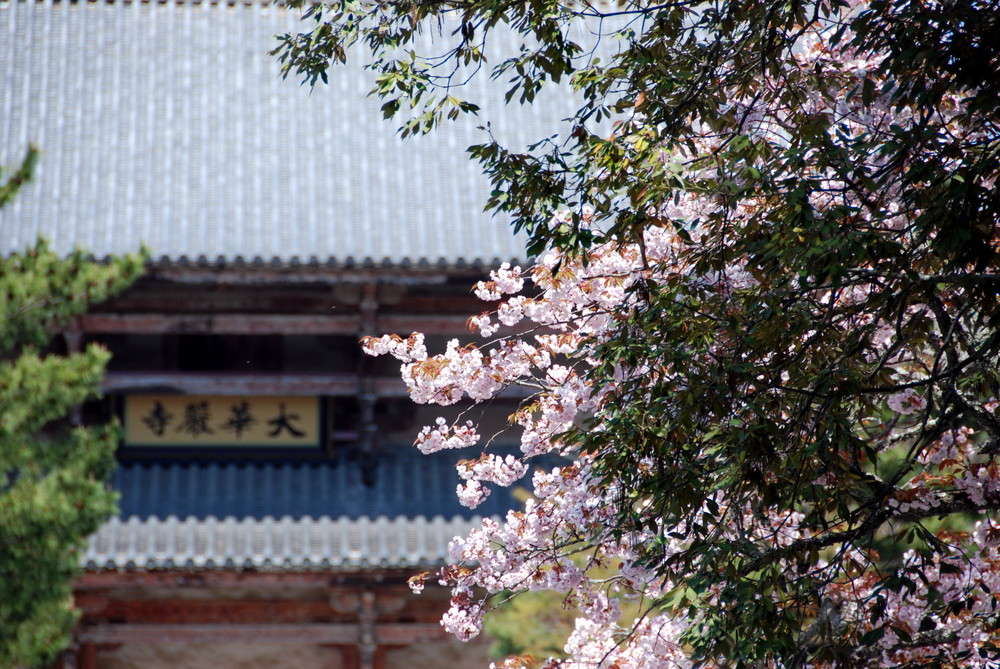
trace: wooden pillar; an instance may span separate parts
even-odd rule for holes
[[[385,669],[386,665],[386,646],[378,646],[373,651],[371,669]]]
[[[326,646],[340,650],[342,661],[342,669],[385,669],[386,665],[386,646],[377,646],[371,650],[368,659],[364,658],[363,649],[358,645],[342,645],[338,646]]]
[[[62,669],[97,669],[98,665],[98,656],[99,652],[104,651],[108,652],[113,651],[121,647],[122,643],[89,643],[85,642],[77,645],[74,657],[68,664],[64,664]]]
[[[84,643],[79,645],[77,653],[76,669],[97,669],[97,656],[99,648],[97,644],[89,643]]]
[[[375,385],[375,376],[371,373],[372,363],[369,356],[362,355],[359,360],[358,377],[359,381],[358,398],[360,412],[359,439],[359,447],[363,481],[368,486],[374,485],[376,462],[379,454],[378,427],[375,418],[375,409],[378,398]],[[378,285],[374,283],[366,283],[363,287],[359,308],[360,314],[359,337],[378,335]]]
[[[361,593],[361,603],[359,613],[359,637],[358,641],[359,659],[359,669],[375,669],[376,656],[379,650],[379,645],[377,633],[377,624],[378,612],[376,606],[376,596],[373,591],[367,590]]]
[[[386,648],[385,641],[379,637],[379,621],[380,613],[395,613],[405,605],[405,597],[389,597],[379,601],[374,590],[365,590],[358,593],[343,594],[334,592],[330,597],[330,605],[336,611],[353,613],[356,617],[357,625],[356,641],[352,644],[339,646],[342,654],[344,669],[384,669],[386,662]],[[390,645],[399,645],[399,630],[391,629],[398,625],[390,625],[388,641]]]
[[[350,645],[321,643],[319,646],[329,651],[328,656],[330,661],[324,662],[325,669],[352,669],[350,652],[354,650],[354,646]]]
[[[360,669],[360,653],[358,647],[354,645],[346,645],[340,646],[343,665],[343,669]]]

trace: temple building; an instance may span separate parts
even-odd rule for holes
[[[124,429],[113,486],[120,492],[121,516],[110,519],[89,544],[75,597],[82,619],[59,666],[81,669],[184,668],[409,669],[425,666],[485,667],[485,643],[463,645],[448,639],[438,623],[448,593],[409,594],[406,578],[446,563],[448,541],[478,521],[455,500],[457,453],[423,456],[410,446],[418,429],[443,411],[410,403],[394,361],[363,357],[357,340],[366,334],[425,332],[431,349],[469,335],[466,318],[483,310],[469,287],[500,261],[523,262],[523,246],[503,220],[482,213],[490,185],[463,150],[485,139],[474,118],[401,142],[367,94],[373,76],[358,63],[331,72],[329,85],[313,90],[279,74],[274,35],[300,30],[295,11],[266,2],[69,2],[0,0],[0,164],[14,165],[31,142],[42,151],[34,179],[0,215],[0,254],[23,250],[44,236],[57,251],[82,246],[98,258],[149,249],[149,271],[129,291],[76,320],[63,334],[69,349],[100,341],[113,352],[101,402],[83,408],[83,420],[121,419]],[[536,139],[574,108],[569,96],[496,116],[490,131],[515,146]],[[500,429],[518,399],[513,397],[476,410]],[[467,96],[500,107],[504,91],[482,78]],[[502,490],[474,513],[501,514],[517,503]]]

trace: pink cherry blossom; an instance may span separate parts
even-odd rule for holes
[[[439,581],[452,589],[452,604],[441,624],[463,641],[478,635],[496,593],[550,590],[562,594],[578,618],[564,649],[569,659],[543,665],[565,669],[628,668],[661,669],[693,666],[684,636],[698,629],[697,607],[650,606],[637,621],[622,621],[619,597],[657,603],[678,593],[662,565],[689,548],[688,531],[695,522],[714,540],[750,546],[746,555],[771,551],[776,569],[790,573],[801,568],[788,550],[815,540],[819,529],[805,526],[807,507],[782,508],[709,490],[687,525],[669,526],[646,501],[595,473],[593,453],[579,452],[564,436],[580,424],[599,434],[610,402],[621,401],[620,387],[637,388],[628,401],[645,402],[655,398],[643,380],[662,373],[683,383],[683,373],[652,360],[615,365],[605,386],[591,380],[599,346],[615,335],[617,322],[647,307],[639,296],[644,281],[678,282],[735,305],[731,297],[760,286],[750,264],[739,258],[706,271],[691,263],[692,249],[717,242],[700,223],[719,211],[718,199],[691,191],[645,211],[648,217],[687,222],[683,237],[670,225],[650,225],[638,240],[594,245],[583,258],[551,249],[527,270],[504,264],[473,290],[487,310],[469,321],[483,338],[512,333],[479,346],[451,340],[444,351],[430,356],[420,334],[366,339],[366,353],[393,356],[402,361],[402,376],[415,403],[449,406],[462,401],[487,402],[515,385],[532,393],[511,417],[520,441],[521,456],[484,452],[458,464],[458,499],[474,509],[496,488],[522,484],[531,468],[531,496],[522,508],[501,519],[487,518],[466,537],[456,537],[448,548],[453,563],[440,571]],[[935,660],[947,666],[976,666],[998,640],[994,594],[1000,591],[1000,529],[987,512],[1000,506],[1000,468],[976,427],[952,423],[933,413],[935,374],[941,363],[918,344],[896,346],[902,329],[922,327],[931,339],[945,336],[931,304],[916,298],[891,318],[856,308],[841,326],[870,334],[863,360],[889,367],[893,379],[862,405],[865,412],[855,429],[880,466],[903,461],[912,469],[879,488],[877,503],[883,524],[872,533],[966,510],[978,518],[970,531],[940,530],[938,553],[906,549],[891,568],[902,574],[920,573],[909,589],[887,590],[879,556],[848,541],[817,547],[811,565],[829,576],[818,580],[815,611],[806,616],[802,642],[825,635],[856,644],[865,637],[871,654],[851,660],[858,666],[928,663],[928,647],[912,640],[933,633]],[[913,121],[915,110],[892,107],[877,86],[873,103],[861,104],[857,87],[878,75],[879,59],[860,58],[818,25],[803,32],[791,66],[797,74],[826,71],[829,89],[802,91],[805,112],[836,122],[838,142],[850,143]],[[415,444],[424,453],[482,444],[475,424],[440,418],[419,432]],[[743,132],[777,143],[784,141],[782,111],[754,109],[751,99],[727,100],[733,112],[746,111]],[[843,175],[832,168],[815,176],[819,186],[808,198],[815,210],[847,204],[868,222],[866,205],[843,194]],[[840,307],[865,305],[871,286],[860,281],[851,287],[818,287],[812,296],[818,304]],[[801,482],[837,496],[845,491],[843,471],[819,466],[803,473]],[[687,165],[695,155],[720,151],[717,138],[708,135],[664,158]],[[890,206],[890,218],[869,221],[904,235],[918,213]],[[980,416],[996,414],[996,400],[959,388],[952,390]],[[732,350],[732,334],[721,325],[706,355],[724,359]],[[764,393],[788,383],[788,374],[757,378],[749,392]],[[633,528],[615,527],[615,510],[625,498],[638,521]],[[727,607],[718,586],[696,594],[700,607]],[[552,469],[532,468],[534,457],[554,453],[567,457],[569,463]],[[639,558],[642,546],[654,541],[663,546],[660,566]],[[956,132],[961,131],[963,102],[956,98],[946,113]],[[750,216],[762,204],[749,199],[733,206],[732,216]],[[851,462],[855,485],[877,467],[869,462]],[[756,601],[778,606],[777,593],[758,593]],[[569,212],[556,213],[553,227],[573,220]],[[956,603],[951,615],[934,606],[941,600]],[[622,125],[640,131],[643,119],[628,118]],[[652,459],[638,457],[638,467],[654,468]],[[854,527],[821,528],[850,535]],[[900,197],[890,187],[883,195],[888,202]],[[962,287],[951,296],[960,304]]]

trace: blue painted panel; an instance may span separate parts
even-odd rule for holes
[[[358,461],[349,459],[332,463],[299,463],[291,462],[247,463],[225,462],[202,463],[170,462],[120,464],[113,480],[114,487],[121,492],[121,514],[124,519],[130,516],[226,517],[305,516],[357,517],[439,515],[446,517],[501,514],[519,505],[508,489],[495,489],[485,503],[473,511],[458,504],[455,493],[459,480],[453,463],[469,454],[444,453],[427,456],[411,451],[383,454],[376,463],[374,485],[366,486],[362,479],[362,467]]]

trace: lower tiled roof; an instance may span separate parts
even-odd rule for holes
[[[125,520],[112,518],[92,537],[83,561],[86,570],[230,569],[251,569],[265,571],[310,570],[359,571],[377,569],[432,567],[448,562],[447,546],[454,536],[465,535],[482,521],[477,517],[466,519],[456,517],[449,520],[439,516],[429,520],[422,516],[411,518],[317,518],[224,518],[140,518],[134,516]]]
[[[510,488],[497,488],[475,512],[458,504],[455,492],[458,481],[454,461],[469,454],[453,451],[424,456],[411,449],[390,449],[364,465],[361,457],[346,456],[333,462],[231,461],[205,462],[166,461],[121,463],[112,481],[119,493],[122,516],[108,521],[92,539],[83,561],[88,570],[208,569],[281,571],[304,570],[365,571],[383,569],[430,567],[446,563],[449,540],[479,525],[481,516],[498,516],[519,505]]]

